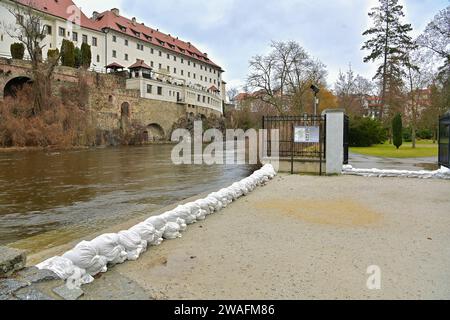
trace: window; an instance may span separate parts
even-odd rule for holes
[[[125,39],[124,42],[125,46],[128,46],[129,44],[128,39]]]
[[[184,76],[184,70],[181,70],[181,75]]]
[[[196,74],[194,72],[193,77],[195,80],[196,78]]]
[[[188,61],[188,66],[192,65],[191,64],[191,61]]]
[[[154,66],[154,62],[152,60],[150,65],[153,69]]]
[[[143,51],[144,49],[144,45],[139,43],[137,43],[137,49]]]
[[[82,37],[82,43],[86,43],[87,45],[88,41],[88,36],[83,34]]]
[[[184,60],[185,59],[181,58],[181,63],[184,64]]]
[[[175,67],[173,72],[174,72],[175,75],[177,73],[177,69]]]
[[[162,95],[163,93],[162,94],[163,88],[159,86],[157,88],[157,93],[158,95]]]
[[[46,25],[45,28],[45,33],[48,35],[52,35],[52,27],[50,25]]]
[[[61,27],[59,27],[59,36],[64,37],[65,37],[65,29]]]
[[[153,53],[154,55],[154,49],[152,48],[150,50],[152,55]]]
[[[78,42],[78,33],[76,32],[72,32],[72,39],[74,42]]]
[[[202,82],[203,80],[203,76],[201,74],[200,79]]]
[[[112,51],[112,55],[115,59],[117,57],[117,53],[116,50],[114,50]]]
[[[170,54],[167,54],[167,59],[170,59]]]
[[[160,71],[162,68],[162,64],[160,62],[159,67]]]
[[[161,58],[162,55],[162,51],[159,51],[159,55]]]
[[[128,54],[125,54],[124,57],[125,61],[128,61],[129,59]]]
[[[200,69],[203,70],[203,66],[201,65],[200,64]]]
[[[147,85],[147,92],[148,94],[152,94],[152,85],[148,84]]]
[[[92,46],[97,47],[97,39],[98,38],[94,37],[92,39]]]
[[[117,37],[114,35],[113,34],[112,40],[113,42],[117,42]]]
[[[97,63],[100,63],[100,55],[97,55]]]
[[[175,62],[176,60],[177,62],[177,57],[175,56],[173,56]]]
[[[167,71],[170,72],[170,66],[167,66]]]
[[[191,73],[189,71],[188,73],[188,77],[190,78],[191,77]]]
[[[197,97],[197,101],[200,102],[201,101],[201,97],[199,94]]]
[[[193,65],[194,69],[196,67],[196,63],[194,61]]]

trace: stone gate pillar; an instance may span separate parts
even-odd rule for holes
[[[322,115],[326,115],[326,175],[341,174],[342,172],[343,165],[344,159],[344,109],[329,109],[323,111]]]

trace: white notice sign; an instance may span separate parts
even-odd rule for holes
[[[302,127],[298,126],[300,127],[294,127],[294,142],[297,143],[319,143],[320,141],[320,127],[316,127],[306,126]]]

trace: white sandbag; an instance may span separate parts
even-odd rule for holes
[[[124,262],[127,258],[127,253],[124,247],[119,244],[119,234],[105,234],[96,238],[90,242],[92,246],[96,249],[99,255],[106,257],[108,263],[113,264],[120,264]]]
[[[83,285],[91,283],[94,281],[94,278],[86,272],[86,270],[76,267],[75,268],[74,272],[66,281],[66,286],[70,289],[80,288]]]
[[[99,255],[97,250],[87,241],[82,241],[73,249],[65,253],[62,257],[68,259],[72,261],[74,265],[86,270],[86,272],[92,276],[94,276],[101,272],[107,272],[107,261],[106,257]]]
[[[196,219],[199,214],[199,212],[201,209],[201,207],[195,203],[194,202],[190,202],[190,203],[185,204],[185,207],[189,209],[190,210],[190,214],[192,218],[196,221],[198,220]]]
[[[160,215],[158,216],[153,216],[146,220],[145,223],[150,224],[158,231],[164,231],[167,221]]]
[[[186,221],[184,222],[188,225],[192,224],[196,222],[196,216],[192,214],[192,208],[185,205],[179,205],[175,210],[178,217]]]
[[[127,260],[136,261],[140,256],[147,248],[147,241],[141,239],[140,235],[136,231],[127,230],[126,231],[122,231],[118,233],[119,239],[119,244],[123,246],[127,254]]]
[[[200,208],[206,212],[206,215],[210,215],[212,213],[211,211],[211,207],[209,205],[208,201],[205,200],[207,199],[200,199],[194,202],[200,207]]]
[[[187,230],[187,225],[184,219],[178,218],[176,222],[179,226],[180,232],[183,232]]]
[[[179,238],[182,236],[180,232],[180,228],[179,224],[172,222],[168,222],[170,223],[167,223],[163,237],[165,239],[170,239],[168,240]]]
[[[136,225],[128,230],[133,231],[137,233],[140,237],[140,238],[148,243],[152,242],[157,236],[158,238],[157,232],[154,227],[154,226],[145,222],[139,223],[141,224]]]

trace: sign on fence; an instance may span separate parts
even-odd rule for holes
[[[294,142],[297,143],[319,143],[320,141],[320,127],[316,126],[295,126],[294,129]]]

